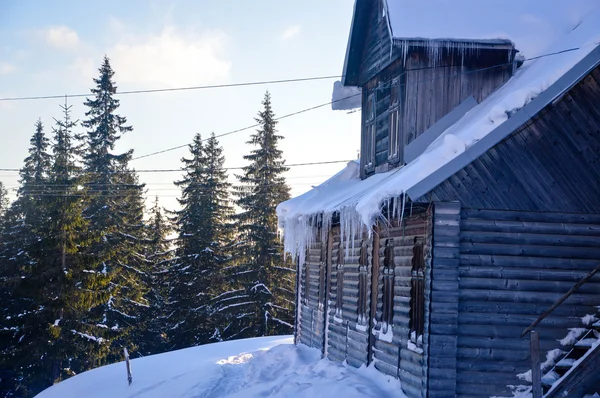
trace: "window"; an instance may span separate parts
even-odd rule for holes
[[[393,321],[394,303],[394,242],[392,238],[387,239],[384,251],[383,287],[382,296],[382,316],[381,320],[382,324],[382,332],[387,334],[390,324],[391,326]]]
[[[364,156],[364,162],[366,170],[370,170],[374,167],[375,153],[375,94],[370,94],[367,100],[365,117],[364,144],[363,150],[361,156]]]
[[[306,306],[309,303],[310,289],[310,248],[307,247],[306,252],[304,266],[304,296],[303,301]]]
[[[398,102],[399,94],[399,80],[397,78],[392,81],[392,85],[390,95],[389,121],[388,138],[388,160],[396,162],[401,160],[400,153],[402,149],[401,144],[399,116],[399,100]]]
[[[343,292],[344,276],[344,260],[342,242],[340,242],[338,248],[337,265],[336,288],[336,307],[335,316],[340,317],[342,316]]]
[[[319,291],[318,306],[319,310],[323,310],[324,305],[325,289],[325,271],[327,263],[327,245],[326,241],[321,241],[321,248],[319,268]]]
[[[360,251],[359,264],[359,281],[358,314],[358,324],[363,325],[367,325],[367,282],[368,260],[368,248],[367,241],[363,240]]]
[[[424,290],[424,273],[425,269],[424,244],[422,237],[415,237],[414,241],[412,262],[411,295],[410,318],[409,324],[410,328],[410,340],[418,346],[422,346],[422,339],[424,328],[424,311],[425,307]]]

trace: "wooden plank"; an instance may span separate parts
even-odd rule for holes
[[[576,397],[581,397],[588,393],[596,391],[599,383],[598,374],[598,369],[600,366],[600,345],[597,345],[589,351],[573,369],[546,394],[546,398],[565,397],[563,396]]]
[[[532,398],[542,398],[541,372],[540,365],[540,351],[539,336],[536,330],[532,330],[530,333],[530,349],[532,368]]]

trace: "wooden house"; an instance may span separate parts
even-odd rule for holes
[[[395,0],[356,0],[344,68],[343,85],[361,88],[362,104],[361,158],[318,187],[277,207],[287,250],[298,259],[296,341],[322,350],[324,357],[354,366],[371,365],[380,371],[399,378],[407,397],[512,397],[516,390],[528,390],[532,381],[532,359],[529,336],[521,333],[600,263],[600,24],[600,9],[596,9],[535,61],[519,58],[514,43],[505,39],[433,39],[396,37],[393,28]],[[534,328],[540,342],[544,395],[580,397],[600,390],[600,346],[595,342],[599,336],[600,278],[592,276]]]

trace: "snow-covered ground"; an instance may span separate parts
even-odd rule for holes
[[[357,369],[321,359],[319,350],[300,345],[295,346],[290,336],[249,339],[205,345],[137,359],[131,362],[133,383],[128,386],[125,363],[121,362],[85,372],[51,387],[39,394],[36,398],[67,398],[71,397],[104,398],[164,398],[243,397],[341,397],[345,398],[360,397],[405,397],[397,380],[384,376],[372,368]]]

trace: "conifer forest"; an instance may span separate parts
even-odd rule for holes
[[[133,149],[118,153],[116,143],[134,128],[120,111],[115,78],[109,59],[105,56],[85,102],[85,120],[75,121],[68,103],[56,109],[55,120],[33,120],[29,150],[22,163],[16,200],[9,201],[6,189],[0,181],[0,397],[31,397],[53,384],[89,369],[122,360],[125,347],[133,358],[208,343],[259,336],[290,334],[293,328],[296,277],[293,263],[284,257],[277,226],[276,205],[291,195],[283,175],[287,169],[278,143],[283,137],[279,135],[269,92],[257,106],[256,127],[248,142],[247,165],[235,175],[235,183],[229,182],[223,149],[214,135],[196,135],[181,160],[181,178],[173,183],[179,188],[178,209],[164,209],[158,199],[146,204],[144,185],[131,164]]]

